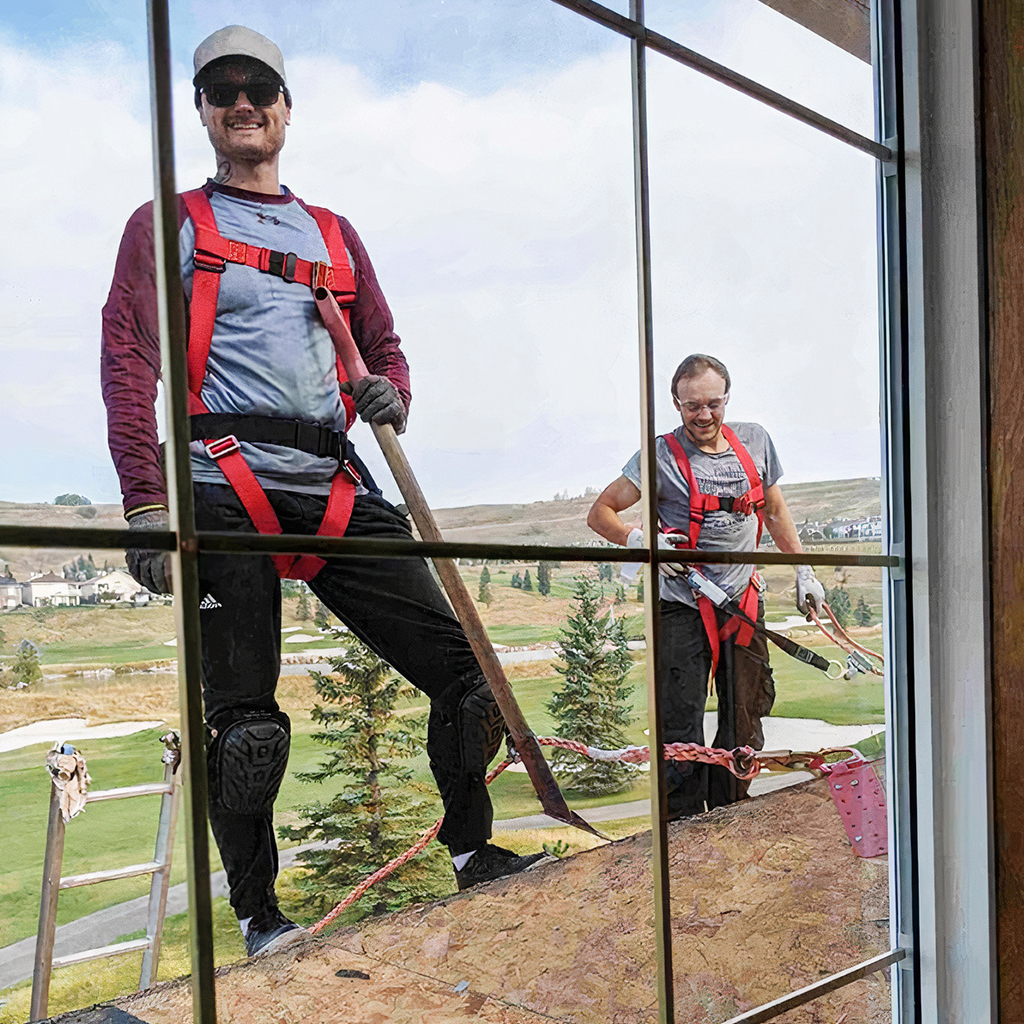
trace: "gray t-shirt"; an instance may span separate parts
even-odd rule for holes
[[[262,415],[313,422],[340,431],[345,429],[346,417],[338,386],[335,349],[319,315],[310,290],[229,262],[221,276],[213,338],[201,396],[210,412]],[[209,197],[220,234],[225,238],[296,254],[304,259],[330,261],[326,246],[316,220],[296,201],[269,205],[216,191]],[[243,442],[240,450],[262,486],[315,494],[328,494],[338,461],[277,445]],[[185,296],[191,298],[194,263],[194,226],[187,218],[178,235]],[[198,441],[190,447],[193,480],[224,484],[224,476]]]
[[[741,464],[731,447],[722,453],[712,454],[701,451],[689,438],[681,424],[673,431],[686,453],[702,493],[728,497],[739,497],[749,489],[749,481]],[[663,526],[687,531],[689,527],[689,488],[667,443],[659,436],[656,441],[658,469],[658,512]],[[754,551],[757,545],[757,517],[716,510],[705,515],[697,547],[705,551]],[[766,491],[781,478],[782,468],[771,438],[763,427],[755,423],[731,423],[730,427],[751,456]],[[701,570],[733,597],[741,596],[750,578],[751,566],[707,564]],[[696,606],[692,590],[682,579],[662,576],[660,591],[661,598]],[[639,488],[641,482],[639,450],[622,469],[623,475]]]

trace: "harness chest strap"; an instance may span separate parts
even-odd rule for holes
[[[758,526],[756,544],[759,544],[763,528],[764,491],[762,482],[752,458],[732,429],[723,424],[721,431],[743,468],[749,483],[749,489],[738,498],[726,498],[701,492],[689,459],[682,445],[673,433],[662,435],[687,483],[690,497],[690,514],[686,547],[695,551],[706,512],[722,510],[757,516]],[[714,604],[705,596],[697,594],[697,605],[708,637],[712,655],[712,678],[716,672],[720,654],[721,641],[736,634],[736,644],[748,647],[753,637],[754,627],[733,614],[723,625],[719,626]],[[755,569],[739,603],[742,611],[750,620],[757,620],[759,588]]]
[[[312,287],[326,287],[347,303],[355,298],[355,282],[338,222],[330,211],[315,207],[304,207],[318,224],[332,264],[302,260],[295,256],[225,239],[219,233],[208,195],[201,189],[184,193],[182,197],[195,228],[196,237],[188,351],[188,379],[190,414],[209,413],[201,396],[215,323],[220,280],[226,262],[237,263]],[[284,531],[261,485],[243,457],[237,439],[229,436],[205,441],[205,449],[224,474],[260,534],[279,534]],[[346,531],[354,502],[356,481],[344,467],[333,478],[327,508],[316,535],[341,536]],[[323,559],[309,555],[281,555],[271,556],[280,577],[311,581],[325,564]],[[354,421],[355,406],[349,395],[342,394],[348,426]],[[336,360],[339,383],[348,380],[340,359]],[[349,311],[346,307],[342,312],[348,324]]]

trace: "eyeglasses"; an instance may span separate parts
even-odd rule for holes
[[[273,82],[261,81],[251,81],[239,84],[233,83],[213,83],[203,87],[203,92],[212,106],[222,108],[234,105],[240,92],[244,91],[250,103],[257,107],[273,107],[282,91],[282,86]]]
[[[721,411],[728,402],[728,395],[715,399],[707,403],[685,402],[679,403],[681,409],[687,413],[692,415],[696,415],[706,408],[710,413],[715,414]]]

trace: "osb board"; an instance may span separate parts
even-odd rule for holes
[[[541,1020],[627,1024],[657,1020],[649,834],[615,843],[446,900],[367,922],[268,961],[238,965],[220,972],[217,983],[220,1024],[254,1024],[316,1021],[325,1024],[372,1024],[476,1020],[516,1024]],[[816,781],[670,826],[677,1020],[701,1024],[720,1021],[888,949],[886,859],[860,860],[853,855],[824,781]],[[881,1023],[889,1018],[889,992],[886,978],[878,974],[780,1018],[792,1024]],[[149,1024],[187,1024],[191,1017],[187,984],[120,1001],[119,1005]],[[337,977],[337,971],[369,975]]]

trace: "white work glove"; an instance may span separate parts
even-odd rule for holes
[[[799,565],[796,569],[796,607],[800,612],[805,614],[810,622],[810,610],[813,609],[816,614],[820,616],[824,613],[825,592],[822,585],[815,575],[810,565]]]
[[[627,548],[644,548],[643,530],[634,527],[629,533],[626,544]],[[670,565],[659,561],[659,573],[666,577],[677,577],[682,575],[682,567]],[[666,535],[658,534],[658,549],[676,550],[676,545],[672,544]]]

